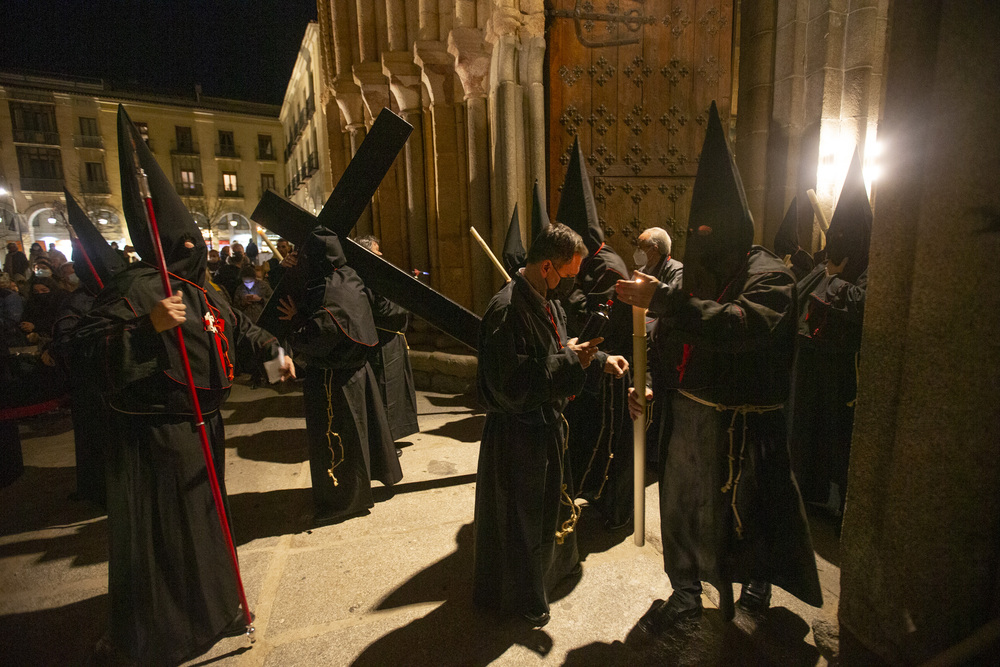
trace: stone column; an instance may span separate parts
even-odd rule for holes
[[[420,67],[422,80],[430,99],[436,189],[435,193],[437,218],[430,220],[432,283],[439,291],[469,308],[472,304],[472,291],[468,273],[469,259],[467,220],[462,214],[464,190],[451,185],[463,182],[461,165],[462,151],[459,146],[454,59],[447,51],[446,45],[439,41],[417,41],[414,45],[414,62]]]
[[[526,180],[524,176],[525,168],[523,157],[523,91],[517,80],[517,63],[518,41],[516,32],[494,33],[493,64],[493,76],[496,81],[494,119],[495,132],[494,149],[494,172],[493,219],[499,222],[493,226],[492,247],[503,247],[506,223],[510,220],[515,206],[522,197],[522,185]],[[493,29],[516,30],[519,24],[500,24],[493,22],[497,17],[496,11],[491,21]]]
[[[404,149],[404,165],[406,181],[407,232],[409,257],[408,266],[423,271],[429,271],[431,267],[428,246],[428,225],[424,155],[424,133],[422,115],[420,69],[413,61],[413,55],[404,51],[391,51],[382,54],[383,73],[388,77],[390,90],[402,117],[414,127]],[[393,19],[390,13],[390,25]]]
[[[465,93],[466,135],[468,162],[468,198],[469,220],[485,240],[492,237],[490,194],[490,166],[486,87],[490,64],[490,51],[481,31],[471,28],[455,28],[450,32],[448,50],[455,59],[455,67]],[[494,292],[493,264],[485,254],[473,248],[471,255],[471,268],[473,307],[476,312],[484,312]]]
[[[520,210],[526,212],[520,219],[523,237],[528,245],[531,240],[528,235],[531,225],[530,195],[534,181],[538,180],[543,192],[547,192],[546,185],[547,177],[546,160],[547,154],[544,69],[545,62],[544,15],[538,12],[533,21],[527,24],[521,32],[520,66],[525,108],[524,128],[524,148],[526,168],[524,172],[519,194]]]
[[[995,265],[1000,246],[1000,192],[996,187],[1000,156],[995,110],[1000,106],[1000,10],[991,0],[951,3],[937,0],[892,3],[884,113],[878,139],[885,144],[882,180],[878,180],[856,416],[841,545],[841,663],[846,664],[921,664],[974,632],[1000,611],[1000,397],[1000,347],[996,342],[996,315],[1000,308],[1000,274]],[[946,664],[979,664],[970,655]]]

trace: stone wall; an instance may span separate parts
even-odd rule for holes
[[[1000,6],[988,0],[954,4],[940,0],[917,0],[892,4],[885,107],[878,140],[885,143],[884,178],[880,181],[872,235],[870,276],[849,484],[841,547],[841,655],[846,664],[868,664],[866,649],[891,664],[919,664],[962,639],[1000,613],[1000,350],[995,334],[1000,308],[1000,278],[995,261],[1000,252],[1000,137],[996,125],[1000,96]]]

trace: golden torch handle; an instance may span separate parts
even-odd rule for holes
[[[647,310],[638,306],[632,306],[633,322],[633,378],[635,393],[642,410],[633,424],[634,440],[634,533],[633,538],[636,546],[644,546],[645,540],[645,470],[646,448],[646,401],[645,396],[647,360],[645,319]]]
[[[280,252],[279,253],[265,233],[261,233],[260,227],[256,226],[255,225],[255,229],[258,235],[262,237],[265,243],[271,251],[274,257],[280,262],[284,259]]]
[[[507,282],[511,280],[509,275],[486,243],[474,227],[470,227],[470,231],[478,243]]]

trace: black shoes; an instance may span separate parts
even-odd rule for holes
[[[748,584],[743,585],[740,597],[736,604],[741,608],[751,614],[762,615],[766,613],[770,605],[771,599],[772,588],[770,583],[762,581],[751,580]]]
[[[638,622],[638,627],[647,634],[655,636],[664,633],[684,621],[700,617],[702,613],[702,608],[700,601],[696,607],[683,607],[678,603],[670,601],[656,600],[653,606]]]
[[[550,614],[547,612],[543,612],[539,614],[535,614],[526,611],[521,613],[518,615],[533,628],[539,628],[545,626],[550,620]]]

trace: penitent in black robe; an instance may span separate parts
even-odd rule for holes
[[[663,464],[672,429],[672,401],[677,385],[678,365],[682,358],[683,346],[669,337],[669,325],[660,325],[660,319],[647,312],[646,324],[647,340],[647,368],[646,383],[653,391],[653,399],[648,406],[648,419],[646,424],[647,444],[647,462],[656,461],[660,488],[663,489]],[[683,263],[665,256],[649,271],[663,284],[671,288],[681,288],[683,276]]]
[[[107,639],[138,664],[177,664],[206,650],[242,614],[230,559],[211,493],[200,440],[192,418],[189,396],[174,331],[155,332],[148,313],[163,296],[159,273],[147,264],[133,264],[106,286],[73,335],[74,364],[86,364],[102,387],[113,418],[106,428],[107,492],[110,549],[109,568],[110,622]],[[171,289],[181,292],[188,316],[182,328],[224,502],[226,497],[224,426],[219,410],[230,392],[236,348],[248,348],[245,356],[261,363],[277,354],[276,340],[200,286],[172,275]]]
[[[480,606],[512,612],[538,614],[549,611],[547,591],[575,568],[579,561],[575,533],[571,532],[557,545],[556,534],[573,513],[569,501],[573,491],[571,470],[565,465],[566,429],[562,413],[570,396],[579,392],[586,376],[576,354],[565,347],[566,335],[563,310],[558,303],[544,300],[519,273],[494,296],[484,316],[480,335],[477,384],[479,397],[487,411],[480,449],[477,477],[475,515],[474,599]]]
[[[106,507],[105,461],[101,446],[106,440],[106,429],[111,416],[104,402],[99,384],[83,368],[74,368],[70,345],[76,327],[93,306],[94,297],[82,287],[67,296],[53,326],[53,338],[48,350],[66,371],[71,402],[71,412],[74,434],[76,473],[76,493],[79,498],[93,502],[102,507]]]
[[[742,269],[716,301],[704,300],[664,287],[655,294],[649,310],[670,328],[670,337],[684,345],[678,392],[673,399],[673,430],[667,450],[661,489],[661,528],[665,569],[673,582],[706,581],[719,588],[733,582],[766,581],[777,585],[809,604],[820,607],[822,599],[808,527],[799,493],[790,469],[782,404],[788,399],[796,323],[795,278],[779,259],[761,246],[753,246]]]
[[[610,320],[598,353],[588,368],[584,389],[569,403],[565,412],[570,429],[569,444],[570,457],[578,496],[584,497],[600,511],[610,525],[616,526],[629,522],[633,508],[633,423],[629,415],[627,403],[628,390],[632,383],[630,370],[619,379],[603,371],[608,355],[621,355],[631,362],[632,354],[632,308],[623,302],[614,301],[616,281],[629,278],[625,264],[615,252],[602,243],[594,253],[582,262],[573,291],[565,302],[568,336],[574,337],[580,334],[589,316],[601,305],[613,301],[609,314]]]
[[[853,283],[836,276],[826,276],[826,263],[822,263],[798,285],[806,291],[800,323],[791,408],[790,445],[793,469],[806,502],[826,505],[831,497],[831,484],[837,484],[841,508],[845,498],[857,385],[857,368],[866,293],[867,271]]]
[[[387,486],[397,483],[403,476],[393,442],[377,382],[368,360],[379,343],[370,307],[362,282],[345,262],[339,240],[333,232],[318,227],[305,243],[303,269],[308,272],[305,293],[299,299],[299,312],[293,320],[289,341],[295,358],[305,366],[304,398],[316,523],[327,523],[364,512],[374,505],[370,480],[377,479]]]
[[[378,349],[371,359],[371,363],[383,401],[391,433],[391,440],[396,441],[419,432],[414,379],[405,336],[411,317],[408,311],[389,300],[366,289],[379,339]]]

